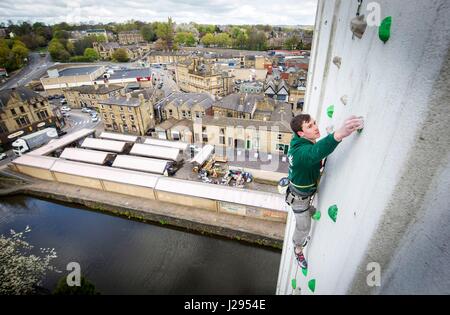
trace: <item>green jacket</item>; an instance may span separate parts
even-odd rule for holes
[[[300,137],[295,133],[290,143],[290,147],[288,153],[289,165],[289,178],[294,187],[303,192],[309,192],[316,189],[320,175],[321,161],[330,154],[331,154],[340,142],[336,141],[334,138],[334,134],[330,134],[326,137],[314,143],[306,139]]]

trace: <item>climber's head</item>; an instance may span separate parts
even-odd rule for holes
[[[314,141],[320,137],[320,132],[315,120],[308,114],[301,114],[296,116],[291,120],[290,125],[294,133],[301,137],[309,140]]]

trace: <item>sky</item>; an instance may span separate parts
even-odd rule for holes
[[[166,21],[169,16],[177,23],[183,23],[194,22],[204,24],[215,24],[219,25],[232,24],[259,24],[282,25],[313,25],[315,20],[317,0],[285,0],[279,1],[269,0],[145,0],[60,0],[0,0],[0,21],[6,24],[8,20],[16,21],[29,21],[34,22],[38,21],[50,24],[62,22],[75,23],[94,21],[106,23],[111,22],[124,22],[129,20],[152,21]]]

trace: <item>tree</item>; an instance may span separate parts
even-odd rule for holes
[[[82,275],[80,281],[80,286],[73,286],[71,287],[67,285],[67,281],[66,277],[62,277],[58,282],[57,286],[53,292],[53,295],[99,295],[100,293],[96,291],[96,289],[94,285],[84,277]]]
[[[152,25],[150,24],[142,26],[141,30],[140,30],[143,37],[147,42],[152,42],[156,40],[156,34],[154,29]]]
[[[295,34],[286,39],[286,40],[284,43],[284,48],[287,49],[293,50],[296,49],[301,49],[300,45],[301,43],[300,37],[299,36]]]
[[[28,57],[29,51],[22,42],[18,41],[14,41],[14,44],[12,49],[11,50],[11,51],[14,55],[14,59],[15,57],[17,67],[22,67],[25,63],[26,58]]]
[[[193,34],[188,32],[178,32],[175,36],[175,43],[185,46],[193,46],[195,45],[196,41]]]
[[[171,18],[169,17],[167,23],[159,23],[156,29],[156,35],[165,42],[168,50],[173,50],[174,48],[174,25]]]
[[[52,39],[49,43],[48,50],[53,60],[58,61],[62,61],[64,62],[69,60],[70,56],[69,52],[65,49],[64,45],[57,39],[55,38],[56,39]]]
[[[213,34],[209,33],[206,33],[201,39],[201,43],[204,45],[209,47],[210,46],[214,44],[215,44],[215,39]]]
[[[99,56],[97,52],[92,48],[86,48],[83,55],[85,57],[90,61],[95,61],[99,59]]]
[[[230,38],[229,34],[225,33],[220,33],[214,36],[214,43],[220,47],[228,48],[227,47],[231,46],[232,42],[231,38]]]
[[[115,61],[120,62],[127,62],[129,61],[129,57],[125,49],[121,48],[119,48],[115,50],[112,56]]]
[[[0,294],[10,294],[19,295],[32,294],[36,292],[43,278],[48,270],[56,270],[50,264],[53,259],[57,257],[54,249],[41,249],[40,253],[44,256],[39,256],[30,253],[34,247],[24,240],[24,234],[28,233],[32,230],[27,226],[23,232],[17,233],[11,229],[11,236],[7,237],[0,235]]]

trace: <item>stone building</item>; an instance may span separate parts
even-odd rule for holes
[[[53,127],[60,128],[60,122],[53,112],[47,99],[43,97],[39,94],[25,87],[17,87],[19,88],[7,89],[0,91],[0,146],[5,149],[10,143],[14,141],[19,137],[38,130],[48,127]]]
[[[126,134],[145,135],[154,130],[155,124],[155,118],[153,106],[156,101],[156,97],[153,88],[111,97],[106,100],[99,101],[99,106],[100,114],[104,122],[105,130],[124,133]]]
[[[176,80],[181,90],[188,92],[193,92],[197,93],[206,92],[213,96],[224,96],[233,92],[234,86],[234,79],[232,75],[225,71],[218,71],[211,65],[203,63],[202,59],[196,58],[192,59],[176,65]]]
[[[69,106],[73,108],[91,107],[98,108],[98,102],[112,97],[120,94],[121,90],[123,90],[123,87],[119,85],[107,84],[101,85],[95,84],[93,85],[86,85],[78,87],[74,87],[69,89],[64,90],[64,95],[66,99]]]

